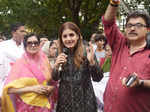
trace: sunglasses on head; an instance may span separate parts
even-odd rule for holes
[[[39,46],[40,43],[37,41],[28,41],[27,44],[29,46],[34,46],[32,45],[36,46]]]

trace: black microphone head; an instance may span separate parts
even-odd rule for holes
[[[63,51],[62,52],[66,54],[70,53],[69,52],[69,48],[63,48]]]

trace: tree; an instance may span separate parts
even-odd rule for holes
[[[91,34],[99,30],[99,26],[101,23],[101,17],[104,13],[109,2],[109,0],[0,0],[0,31],[2,32],[4,31],[9,32],[10,23],[11,24],[18,21],[21,22],[25,23],[29,30],[33,32],[35,32],[39,34],[44,34],[48,36],[51,38],[57,37],[59,26],[66,21],[72,21],[76,23],[80,28],[84,38],[87,39],[91,36]],[[149,0],[121,0],[124,1],[127,7],[131,9],[137,9],[139,4],[143,4],[148,11],[150,11],[149,4],[150,6],[150,4]],[[124,16],[126,15],[124,10],[121,10],[121,12],[120,16]]]
[[[1,22],[0,30],[3,31],[8,31],[10,24],[15,23],[13,22],[19,21],[25,23],[29,29],[31,31],[35,32],[39,34],[43,34],[47,35],[51,38],[53,37],[57,37],[57,34],[59,26],[66,21],[72,21],[76,23],[81,29],[81,30],[86,37],[89,37],[90,34],[98,30],[98,24],[99,26],[101,16],[104,12],[109,1],[109,0],[58,0],[0,0],[0,24]]]
[[[147,10],[147,12],[150,12],[150,6],[149,8],[150,4],[150,1],[148,0],[122,0],[129,9],[130,11],[133,10]]]

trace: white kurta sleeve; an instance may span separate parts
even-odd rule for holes
[[[1,97],[3,87],[4,85],[5,80],[8,74],[8,60],[6,60],[6,58],[2,52],[0,52],[0,95]]]

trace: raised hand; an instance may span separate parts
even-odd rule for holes
[[[94,52],[93,47],[91,43],[89,43],[89,47],[86,48],[87,54],[87,58],[90,64],[90,65],[94,65],[95,63],[94,56]]]

